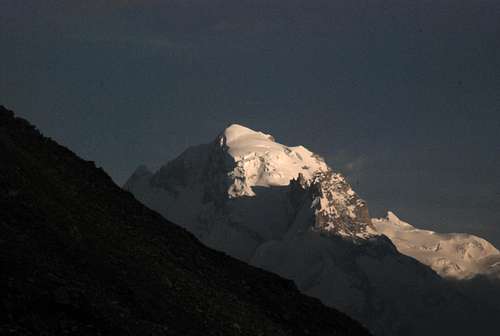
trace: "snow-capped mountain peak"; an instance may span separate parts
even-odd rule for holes
[[[270,135],[263,133],[264,132],[255,131],[247,127],[237,124],[230,124],[222,133],[220,137],[221,141],[221,144],[226,145],[229,147],[235,147],[239,144],[243,144],[248,141],[252,141],[274,142],[274,138]]]
[[[394,213],[392,211],[388,211],[386,216],[387,220],[395,226],[403,230],[414,230],[415,228],[411,225],[410,224],[403,221]]]
[[[228,196],[232,198],[255,195],[252,187],[256,186],[265,187],[289,185],[290,181],[296,178],[301,174],[305,179],[310,180],[316,173],[329,170],[323,159],[302,146],[290,147],[276,142],[273,136],[252,130],[241,125],[233,124],[227,128],[220,136],[218,142],[222,150],[234,161],[229,164],[233,167],[227,174],[232,181],[228,189]]]
[[[253,187],[273,187],[288,186],[293,181],[299,181],[300,186],[309,192],[310,199],[306,200],[313,210],[316,223],[313,230],[352,237],[366,237],[373,233],[366,203],[358,197],[346,180],[341,174],[334,173],[321,157],[302,146],[291,147],[276,142],[273,136],[260,132],[255,131],[240,125],[234,124],[225,129],[219,138],[219,143],[223,152],[229,155],[234,161],[230,164],[228,173],[229,181],[228,198],[238,198],[244,196],[256,196]]]
[[[433,233],[423,232],[400,220],[391,212],[386,219],[372,221],[366,204],[351,187],[345,177],[331,169],[322,158],[302,146],[289,146],[278,143],[273,136],[233,123],[211,142],[190,148],[153,174],[141,167],[124,186],[147,205],[192,232],[205,244],[247,262],[294,280],[301,291],[321,299],[324,303],[340,308],[368,325],[377,335],[406,335],[408,330],[415,330],[414,335],[427,334],[438,326],[449,334],[449,326],[464,320],[468,314],[461,311],[461,298],[447,293],[442,279],[414,254],[394,247],[408,246],[419,252],[432,242],[427,237],[438,237]],[[471,255],[473,259],[478,255],[467,249],[463,256]],[[399,246],[399,237],[405,244]],[[454,328],[461,331],[463,326]]]
[[[292,208],[307,208],[313,221],[308,220],[309,230],[355,238],[364,238],[371,233],[371,222],[366,204],[353,190],[341,174],[334,173],[321,157],[302,146],[289,146],[276,142],[273,136],[236,124],[229,125],[212,143],[189,148],[175,160],[169,162],[153,175],[142,167],[130,178],[125,187],[130,190],[177,222],[189,226],[194,222],[205,221],[210,222],[215,216],[219,222],[227,222],[230,227],[243,225],[257,237],[271,237],[288,226],[295,210],[286,208],[293,202]],[[242,224],[250,213],[257,214],[262,213],[273,213],[275,224],[269,224],[264,228],[254,223]],[[195,234],[203,240],[204,236],[211,235],[212,229],[203,224],[196,227]],[[262,199],[267,197],[280,198],[279,215],[274,209],[277,205]],[[234,204],[252,204],[252,208],[243,210]],[[246,251],[237,255],[248,256],[254,249],[249,247]],[[244,201],[245,198],[257,198],[253,201]],[[294,202],[300,199],[300,204]]]

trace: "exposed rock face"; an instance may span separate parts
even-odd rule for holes
[[[344,314],[323,305],[317,300],[300,294],[292,282],[246,264],[203,246],[190,234],[139,203],[131,194],[116,186],[108,176],[91,162],[83,161],[67,149],[40,135],[33,127],[0,106],[0,241],[0,335],[17,335],[239,335],[367,335],[366,330]],[[165,177],[155,173],[156,183],[169,185],[173,191],[190,182],[189,157],[183,162],[169,166]],[[154,177],[142,167],[129,182],[134,184]]]
[[[327,232],[332,234],[354,238],[366,238],[375,233],[369,214],[366,202],[359,198],[341,174],[335,173],[331,169],[315,174],[312,179],[306,181],[300,173],[298,180],[291,180],[291,190],[298,190],[302,189],[309,197],[311,201],[311,207],[314,211],[315,223],[313,229],[322,232]],[[293,187],[298,184],[301,188]]]

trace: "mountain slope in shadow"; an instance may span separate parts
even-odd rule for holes
[[[12,112],[0,106],[0,292],[0,334],[34,335],[45,334],[105,335],[110,334],[135,335],[367,335],[367,331],[355,321],[340,312],[322,305],[318,300],[300,294],[292,282],[251,266],[205,247],[190,234],[141,204],[129,193],[122,190],[100,169],[91,162],[83,161],[70,151],[42,135],[25,120],[14,117]]]

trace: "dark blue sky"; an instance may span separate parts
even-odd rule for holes
[[[414,225],[446,231],[466,231],[484,236],[500,247],[500,1],[456,0],[406,1],[362,1],[268,0],[264,1],[174,0],[110,1],[84,0],[1,0],[0,5],[0,102],[38,125],[43,132],[104,168],[121,184],[139,163],[157,166],[176,156],[187,146],[210,141],[228,124],[235,122],[270,133],[286,145],[302,144],[325,157],[335,168],[347,174],[358,193],[367,200],[374,216],[389,208]]]

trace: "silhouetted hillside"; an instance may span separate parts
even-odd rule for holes
[[[14,117],[12,112],[0,106],[0,292],[0,334],[44,335],[63,334],[93,335],[97,334],[154,335],[363,335],[368,334],[359,324],[343,314],[324,306],[317,300],[300,294],[292,282],[250,266],[205,247],[190,234],[139,203],[131,194],[122,190],[100,169],[91,162],[83,161],[67,149],[44,137],[25,120]]]

